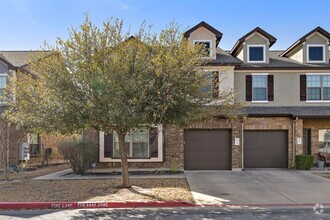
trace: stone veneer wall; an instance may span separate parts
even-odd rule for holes
[[[319,129],[330,129],[330,119],[304,119],[303,122],[303,128],[306,129],[311,129],[311,150],[312,156],[313,154],[315,158],[315,162],[318,158],[319,148]]]
[[[163,158],[163,162],[130,162],[129,165],[130,168],[149,168],[164,169],[183,170],[183,130],[175,126],[163,126],[164,132]],[[101,162],[97,164],[97,168],[120,168],[122,163],[117,162]],[[89,131],[84,133],[84,138],[90,138],[99,142],[99,133],[96,131]]]
[[[288,168],[292,168],[294,165],[293,153],[297,155],[302,154],[302,144],[296,143],[297,137],[302,138],[303,136],[303,128],[312,127],[312,152],[318,154],[318,128],[330,128],[330,120],[327,121],[311,119],[306,121],[301,119],[295,120],[288,117],[246,117],[248,118],[235,120],[219,119],[197,123],[185,128],[181,128],[174,126],[164,126],[165,134],[164,138],[165,142],[163,147],[164,161],[160,162],[129,163],[130,168],[146,168],[169,169],[173,169],[184,170],[184,129],[231,129],[232,135],[232,170],[238,170],[243,167],[242,160],[242,151],[245,149],[242,149],[243,141],[243,130],[286,130],[288,133]],[[120,168],[120,163],[98,163],[98,168]],[[83,135],[98,141],[99,136],[97,131],[89,131]],[[235,143],[235,138],[239,138],[240,142],[236,147]],[[295,128],[293,131],[293,123]],[[293,152],[293,146],[295,147]]]
[[[241,120],[234,120],[218,119],[210,121],[197,123],[185,128],[181,128],[176,126],[164,126],[165,135],[164,138],[163,152],[164,158],[163,162],[145,162],[141,163],[133,162],[129,163],[129,167],[134,168],[148,168],[167,169],[171,169],[184,170],[184,129],[232,129],[232,169],[241,169],[242,165],[242,124]],[[97,168],[120,168],[120,163],[98,163]],[[93,139],[98,139],[98,132],[94,131],[90,131],[83,135]],[[235,138],[240,138],[240,144],[237,146],[235,146]]]
[[[292,147],[293,145],[292,130],[293,132],[292,125],[293,121],[291,118],[285,117],[260,117],[256,118],[252,117],[249,117],[245,119],[244,124],[244,130],[287,130],[288,132],[288,168],[292,168],[294,164],[293,161],[293,151]]]

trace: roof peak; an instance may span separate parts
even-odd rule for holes
[[[256,32],[257,32],[262,35],[268,39],[270,44],[269,47],[270,47],[275,43],[277,39],[273,36],[258,26],[240,38],[239,39],[234,46],[231,51],[230,54],[234,55],[240,47],[241,46],[244,41],[245,43],[246,38],[250,36]]]
[[[204,21],[201,21],[201,22],[191,28],[184,33],[184,37],[187,38],[189,38],[191,33],[198,29],[198,28],[203,27],[204,27],[216,35],[216,46],[218,45],[223,35],[222,33]]]
[[[281,56],[285,56],[293,50],[298,46],[299,46],[304,42],[306,41],[306,37],[307,38],[311,35],[316,32],[318,32],[330,40],[330,33],[324,29],[320,26],[317,26],[317,27],[313,29],[299,39],[295,42],[281,54]]]

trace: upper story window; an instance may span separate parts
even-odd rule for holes
[[[205,50],[204,52],[206,55],[211,56],[212,52],[211,49],[212,45],[210,40],[194,40],[193,43],[195,45],[197,44],[203,46],[201,47]]]
[[[252,78],[252,86],[253,90],[252,95],[252,101],[267,101],[267,75],[253,75]]]
[[[307,62],[314,63],[326,62],[325,61],[325,46],[323,45],[307,45]]]
[[[212,98],[214,99],[219,97],[219,72],[217,71],[206,71],[204,72],[205,80],[205,85],[206,86],[202,87],[202,92],[204,92],[206,94],[207,98]]]
[[[307,100],[330,100],[330,75],[308,75],[307,78]]]
[[[248,48],[247,57],[247,62],[256,62],[260,63],[265,62],[265,45],[248,45],[247,48]]]
[[[1,99],[3,99],[2,97],[4,93],[4,91],[7,85],[7,74],[0,74],[0,102],[4,101]]]

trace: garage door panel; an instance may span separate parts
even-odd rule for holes
[[[287,154],[288,150],[288,136],[287,131],[282,130],[280,131],[244,131],[244,168],[287,168],[287,164],[288,156]]]
[[[192,170],[231,169],[231,134],[230,130],[218,130],[214,129],[210,130],[196,129],[187,129],[184,133],[185,144],[184,149],[184,168],[187,170]]]

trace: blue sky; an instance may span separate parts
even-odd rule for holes
[[[158,32],[174,19],[184,29],[191,27],[203,20],[213,26],[224,34],[219,46],[225,49],[231,49],[237,40],[239,38],[257,26],[259,26],[277,38],[277,42],[273,45],[272,49],[286,49],[299,38],[315,27],[320,26],[330,31],[329,0],[227,0],[121,0],[0,0],[0,50],[25,50],[38,49],[46,41],[53,46],[58,36],[65,39],[68,35],[68,27],[76,27],[84,21],[84,12],[88,12],[91,19],[94,23],[99,24],[111,17],[123,19],[127,29],[129,25],[134,32],[144,20],[149,24],[153,25],[153,31]]]

